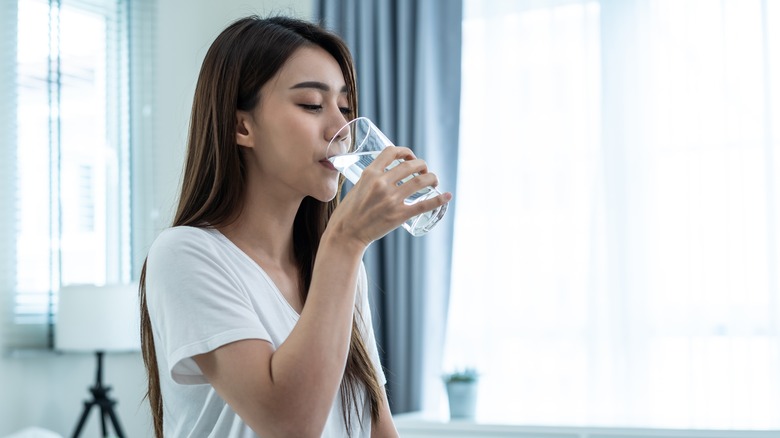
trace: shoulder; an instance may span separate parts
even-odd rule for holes
[[[157,237],[150,248],[150,255],[157,253],[163,253],[169,251],[185,251],[189,249],[203,250],[207,250],[211,247],[219,245],[218,232],[212,228],[184,226],[177,226],[163,230]]]
[[[224,244],[220,239],[220,233],[213,228],[203,227],[177,226],[163,230],[152,243],[148,253],[148,265],[170,264],[174,264],[191,262],[195,259],[211,258],[210,255],[216,255]]]
[[[147,255],[145,280],[148,291],[156,291],[148,295],[175,296],[185,289],[189,300],[199,294],[218,296],[213,291],[222,291],[226,292],[238,290],[237,284],[238,278],[234,265],[236,260],[225,255],[230,252],[225,238],[215,229],[194,227],[177,226],[162,231],[154,241]]]
[[[163,248],[171,246],[187,246],[207,244],[214,241],[218,232],[214,229],[209,227],[175,226],[164,230],[159,234],[152,245],[152,249],[159,248]]]

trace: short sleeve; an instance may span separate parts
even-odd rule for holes
[[[241,289],[225,260],[220,260],[217,242],[212,235],[200,229],[188,227],[176,227],[163,232],[152,245],[147,259],[146,284],[147,304],[154,332],[157,351],[165,356],[172,379],[180,384],[195,384],[206,383],[205,377],[191,357],[212,351],[221,346],[243,339],[257,339],[270,340],[269,333],[261,322],[246,291]]]
[[[368,282],[365,267],[361,262],[361,266],[358,279],[358,288],[357,307],[359,312],[361,324],[360,330],[368,353],[374,365],[378,382],[383,387],[387,382],[378,352],[378,348],[373,327],[371,309],[368,297]]]

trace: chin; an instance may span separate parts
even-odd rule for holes
[[[340,186],[339,185],[339,178],[335,178],[333,182],[329,182],[324,188],[325,188],[323,195],[322,202],[327,202],[332,201],[335,197],[339,196],[340,191],[339,190]]]
[[[321,202],[326,203],[331,201],[336,197],[336,193],[334,191],[332,194],[328,195],[324,195],[320,196],[314,195],[312,197],[317,200]]]
[[[329,202],[337,196],[338,192],[338,187],[333,187],[335,188],[330,188],[326,190],[319,193],[314,193],[310,194],[311,197],[319,201],[324,203]]]

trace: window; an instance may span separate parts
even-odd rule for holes
[[[19,0],[16,5],[14,73],[12,96],[12,110],[15,122],[11,172],[1,177],[12,195],[3,198],[3,210],[13,214],[12,232],[6,231],[6,242],[15,242],[4,252],[3,281],[12,290],[10,332],[5,341],[13,346],[40,346],[46,343],[46,334],[55,314],[57,292],[62,285],[83,283],[96,284],[128,281],[130,276],[130,216],[128,122],[129,111],[127,14],[122,2],[97,0],[65,0],[53,2],[38,0]]]
[[[780,258],[780,217],[780,1],[597,0],[516,2],[465,0],[463,31],[463,72],[461,137],[451,298],[445,367],[477,366],[482,373],[477,417],[489,421],[535,424],[741,429],[780,428]]]

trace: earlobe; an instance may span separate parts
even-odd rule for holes
[[[251,118],[250,114],[244,111],[236,111],[236,143],[241,146],[248,147],[253,147],[252,128],[250,122],[251,122]]]

